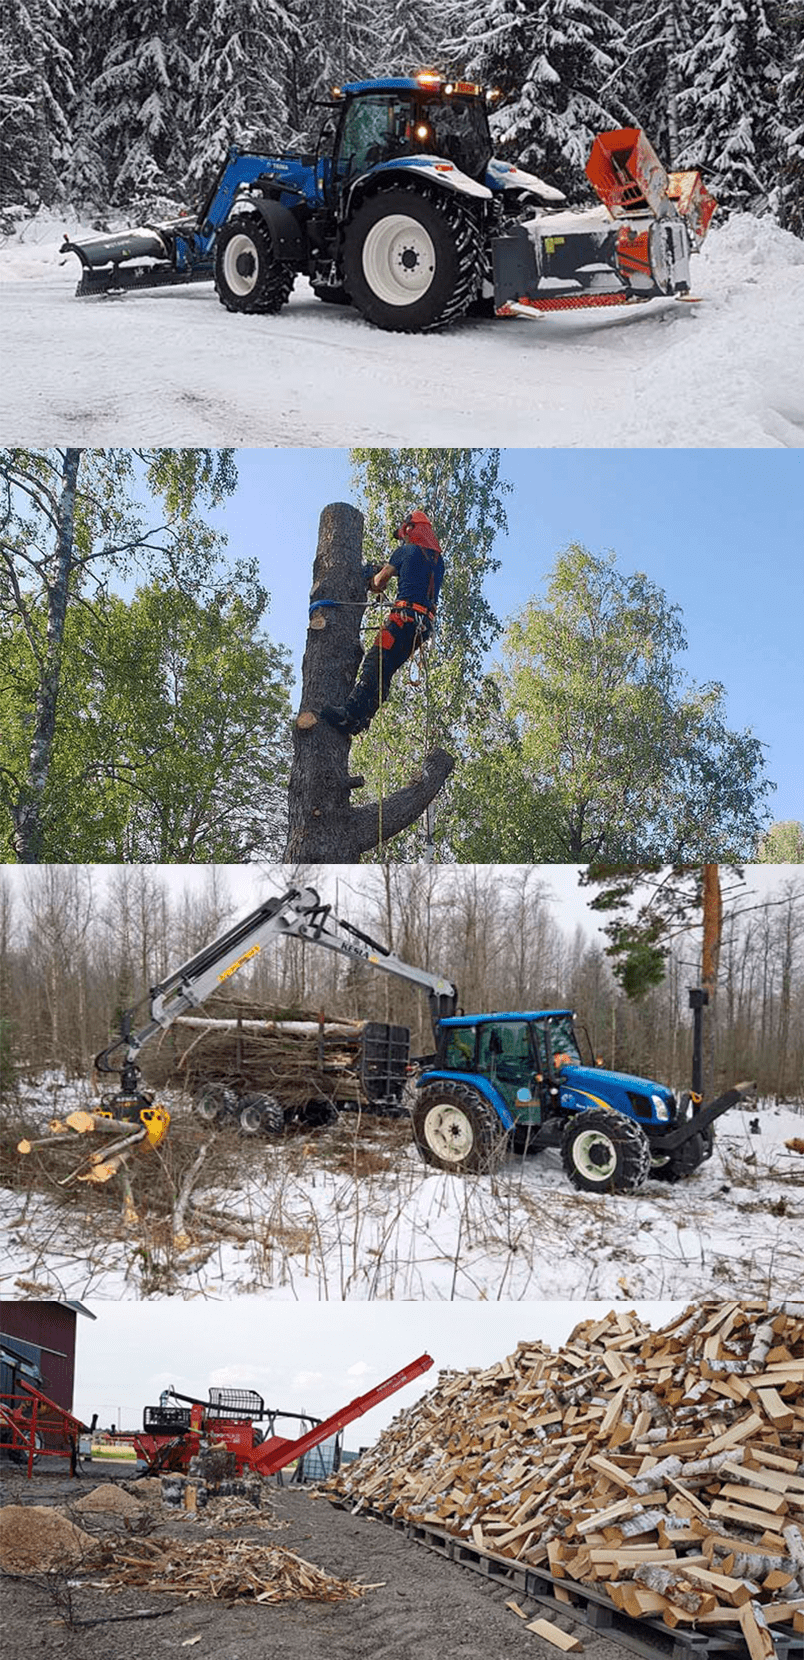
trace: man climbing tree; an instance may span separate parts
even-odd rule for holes
[[[403,544],[383,566],[364,566],[370,593],[381,594],[393,579],[397,578],[397,595],[387,620],[367,652],[356,684],[344,707],[325,705],[321,711],[322,718],[338,731],[350,737],[367,730],[377,709],[386,702],[393,675],[431,635],[444,572],[443,556],[431,522],[422,510],[416,509],[393,534]]]

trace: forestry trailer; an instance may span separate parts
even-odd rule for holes
[[[412,1118],[413,1137],[423,1160],[436,1168],[458,1174],[492,1169],[510,1148],[533,1153],[548,1145],[559,1145],[564,1169],[575,1186],[588,1191],[635,1192],[651,1177],[674,1181],[690,1175],[712,1154],[714,1121],[753,1093],[754,1085],[741,1084],[704,1106],[700,1096],[687,1091],[678,1099],[667,1085],[600,1067],[575,1028],[573,1011],[568,1008],[467,1015],[457,1012],[458,990],[446,977],[412,966],[321,902],[314,888],[292,889],[267,901],[167,977],[149,993],[149,1020],[134,1033],[132,1010],[123,1016],[119,1036],[95,1058],[97,1072],[119,1076],[120,1088],[94,1113],[77,1113],[50,1127],[58,1132],[125,1132],[102,1154],[94,1154],[94,1174],[73,1176],[101,1182],[117,1172],[135,1141],[158,1142],[166,1132],[170,1115],[140,1088],[139,1053],[148,1040],[201,1003],[274,940],[292,937],[366,964],[416,985],[428,994],[436,1051],[418,1070]],[[389,1048],[371,1051],[376,1100],[399,1102],[407,1073],[408,1029],[388,1026]],[[249,1096],[234,1107],[244,1131],[279,1133],[289,1116],[279,1099]],[[21,1153],[42,1144],[22,1142]]]
[[[536,175],[494,157],[487,107],[496,95],[475,84],[428,71],[414,76],[359,81],[336,89],[314,153],[270,156],[232,148],[198,213],[80,242],[65,239],[61,250],[76,253],[82,265],[79,295],[211,280],[223,305],[232,312],[276,314],[288,299],[298,274],[306,275],[320,300],[354,304],[368,321],[388,331],[425,332],[452,323],[475,305],[506,317],[687,295],[690,288],[690,258],[705,236],[715,205],[696,171],[667,174],[641,130],[632,127],[598,135],[585,171],[602,205],[578,211],[567,210],[564,195]]]

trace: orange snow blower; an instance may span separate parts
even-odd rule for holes
[[[620,305],[661,297],[685,298],[690,292],[690,257],[704,239],[716,205],[697,171],[668,174],[643,132],[633,127],[600,134],[595,140],[585,172],[601,201],[600,207],[541,215],[511,226],[493,244],[495,306],[498,316],[521,316],[535,313]]]

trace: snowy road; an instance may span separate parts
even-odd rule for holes
[[[712,234],[693,267],[699,306],[660,301],[632,310],[527,320],[468,320],[439,336],[395,336],[371,328],[352,308],[324,307],[300,279],[288,307],[274,318],[231,316],[219,305],[211,285],[81,300],[74,298],[78,261],[57,255],[62,226],[35,224],[0,250],[0,346],[6,371],[0,418],[0,443],[313,445],[396,444],[617,447],[803,447],[804,430],[804,244],[768,222],[740,215]]]

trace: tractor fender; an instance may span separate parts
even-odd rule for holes
[[[269,231],[276,259],[300,268],[305,264],[307,257],[306,239],[303,228],[289,208],[270,198],[257,196],[251,199],[254,210],[261,216]]]
[[[493,191],[464,173],[452,163],[437,157],[418,156],[408,160],[398,158],[375,167],[353,180],[344,203],[344,216],[348,218],[359,204],[378,189],[393,185],[418,184],[425,181],[446,191],[484,201],[492,201]]]
[[[494,1110],[505,1129],[510,1130],[514,1125],[514,1120],[502,1096],[486,1079],[470,1073],[441,1070],[429,1070],[416,1079],[416,1088],[419,1089],[440,1081],[454,1083],[460,1083],[473,1089],[487,1100]]]
[[[507,189],[530,192],[546,202],[558,204],[566,202],[566,195],[559,189],[548,184],[536,175],[496,158],[492,158],[487,168],[486,177],[494,193]]]

